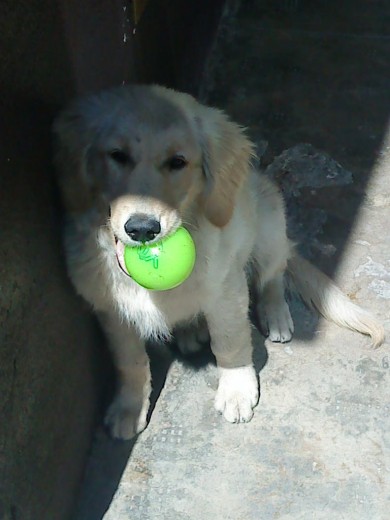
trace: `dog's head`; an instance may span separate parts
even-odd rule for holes
[[[190,96],[157,86],[134,86],[115,89],[76,102],[60,115],[54,127],[58,142],[56,160],[60,182],[67,210],[72,213],[82,213],[93,207],[102,209],[109,218],[108,222],[114,236],[125,245],[156,241],[171,233],[183,222],[189,222],[194,214],[202,213],[214,226],[223,227],[228,223],[233,213],[236,195],[249,171],[253,147],[239,126],[231,122],[223,112],[202,105]]]

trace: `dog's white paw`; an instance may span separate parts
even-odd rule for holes
[[[147,424],[147,415],[149,404],[148,400],[142,404],[142,403],[135,404],[130,402],[121,395],[117,395],[107,411],[105,419],[105,424],[110,430],[112,437],[123,440],[129,440],[137,434],[144,430]]]
[[[287,302],[283,301],[276,304],[270,303],[263,308],[258,309],[258,316],[262,332],[273,342],[285,343],[291,340],[294,330],[294,326]]]
[[[219,384],[215,400],[215,409],[224,415],[225,419],[231,423],[248,422],[253,418],[253,409],[258,402],[259,396],[259,388],[257,375],[252,365],[244,367],[234,368],[228,369],[224,368],[220,368],[220,375]]]

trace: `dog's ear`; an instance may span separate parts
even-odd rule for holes
[[[250,161],[254,154],[254,144],[245,136],[243,128],[229,120],[226,114],[216,109],[199,105],[196,123],[203,156],[202,162],[203,170],[206,181],[204,192],[201,197],[201,203],[206,217],[214,226],[223,227],[228,223],[232,216],[237,194],[248,175],[251,167]]]
[[[75,103],[60,114],[53,124],[54,140],[54,159],[59,184],[66,209],[70,212],[83,212],[87,210],[92,206],[94,199],[94,188],[88,174],[88,163],[90,150],[93,138],[90,126],[82,103]]]

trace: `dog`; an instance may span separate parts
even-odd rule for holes
[[[259,398],[258,378],[252,362],[251,324],[248,316],[250,284],[258,295],[257,313],[262,330],[274,342],[286,342],[291,339],[294,327],[285,297],[285,274],[290,279],[305,302],[333,322],[370,336],[375,347],[384,341],[384,329],[373,316],[350,301],[331,280],[298,255],[287,237],[284,204],[278,188],[253,167],[254,146],[241,127],[233,122],[220,110],[203,105],[190,95],[158,86],[135,85],[119,87],[77,100],[61,113],[53,125],[56,138],[55,162],[67,217],[65,227],[65,248],[69,275],[78,293],[91,304],[106,334],[118,374],[118,389],[105,420],[114,438],[129,439],[146,428],[152,378],[144,342],[150,339],[167,340],[174,334],[182,352],[193,352],[208,337],[218,367],[219,381],[214,407],[231,423],[250,421]],[[156,242],[173,233],[181,225],[190,232],[196,247],[196,261],[192,274],[178,287],[164,291],[152,291],[139,286],[124,270],[124,247]]]

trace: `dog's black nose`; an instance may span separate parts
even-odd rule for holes
[[[161,229],[160,223],[152,217],[145,214],[135,214],[128,219],[124,226],[126,232],[134,241],[143,242],[149,241],[153,239],[160,233]]]

